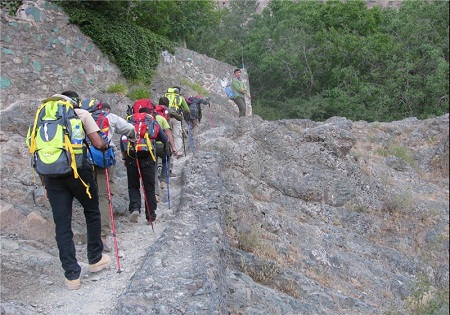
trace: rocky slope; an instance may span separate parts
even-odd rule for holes
[[[116,172],[117,191],[113,200],[119,245],[124,254],[121,263],[123,272],[117,273],[118,261],[114,259],[111,269],[94,276],[86,271],[84,223],[79,204],[74,204],[74,228],[79,260],[83,267],[82,288],[75,292],[66,290],[55,244],[51,212],[31,167],[29,154],[24,142],[28,126],[39,103],[38,97],[30,97],[27,90],[19,95],[8,95],[14,102],[1,104],[0,147],[1,193],[0,200],[1,274],[1,314],[232,314],[409,314],[448,314],[449,132],[449,115],[425,120],[409,119],[388,123],[354,122],[342,117],[334,117],[324,122],[301,120],[264,121],[256,115],[238,119],[236,105],[224,98],[216,79],[227,72],[225,68],[215,75],[205,75],[203,67],[194,62],[190,52],[183,51],[187,59],[175,58],[184,67],[168,64],[161,66],[151,88],[153,101],[173,82],[205,82],[202,86],[211,96],[211,107],[205,106],[200,135],[192,143],[186,138],[187,157],[174,162],[178,176],[171,181],[169,207],[167,190],[163,190],[154,232],[142,220],[136,224],[129,223],[126,212],[128,198],[125,169],[119,162]],[[95,96],[113,104],[113,112],[122,116],[131,101],[123,96],[95,91]],[[69,65],[67,71],[77,73],[78,61],[70,62],[72,57],[59,54],[59,58]],[[24,66],[22,86],[33,86],[34,77],[27,78]],[[69,84],[56,76],[54,85],[46,81],[46,87]],[[181,84],[186,96],[198,94],[188,86]],[[77,31],[64,26],[60,31],[67,36]],[[84,97],[91,96],[87,87],[78,91]],[[55,92],[47,88],[38,93],[46,96]],[[104,79],[102,86],[114,83]],[[42,75],[41,80],[53,80]]]
[[[234,105],[214,95],[211,107],[205,106],[201,132],[192,145],[186,138],[188,157],[176,162],[179,178],[173,180],[171,194],[172,206],[168,207],[165,190],[159,208],[161,216],[153,235],[143,221],[136,226],[128,222],[125,212],[127,204],[126,175],[121,165],[117,166],[118,193],[114,197],[119,244],[125,252],[123,264],[126,271],[118,276],[115,263],[110,271],[94,277],[86,273],[80,293],[65,291],[54,241],[51,214],[35,184],[24,139],[29,119],[37,105],[36,101],[25,101],[2,113],[1,146],[2,197],[1,202],[2,311],[6,314],[23,314],[26,308],[32,313],[61,314],[83,309],[89,314],[382,314],[386,313],[409,314],[420,307],[407,301],[418,301],[416,289],[420,289],[429,298],[443,292],[448,284],[448,115],[422,121],[412,118],[390,123],[353,122],[341,117],[334,117],[325,122],[302,120],[264,121],[256,115],[238,119]],[[84,227],[81,213],[76,205],[75,231],[80,262],[85,262]],[[104,94],[99,96],[119,105],[115,111],[123,112],[127,100],[121,96]]]

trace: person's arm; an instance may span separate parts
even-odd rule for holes
[[[181,97],[181,103],[180,105],[184,113],[189,113],[190,111],[189,107],[184,97]]]
[[[158,141],[159,141],[165,144],[168,142],[168,138],[167,135],[162,128],[160,128],[157,136],[155,140]]]
[[[110,128],[111,126],[113,131],[112,133],[108,133],[108,139],[110,140],[114,134],[115,133],[121,134],[125,134],[128,138],[130,141],[134,142],[136,139],[136,135],[134,126],[126,121],[126,120],[114,114],[110,113],[107,117],[108,117],[110,125]]]
[[[75,111],[79,118],[81,119],[85,132],[91,143],[96,149],[101,150],[107,150],[109,146],[99,134],[100,129],[92,117],[87,111],[82,109],[76,108]]]
[[[168,141],[171,147],[172,151],[176,157],[178,155],[178,151],[177,150],[173,139],[173,135],[170,128],[166,129],[164,129],[164,131],[166,134],[168,138]]]
[[[168,117],[170,118],[174,118],[179,121],[183,120],[182,119],[182,115],[178,114],[176,111],[171,108],[168,108]]]
[[[109,147],[109,146],[100,135],[98,132],[94,132],[87,135],[87,136],[94,147],[99,150],[104,151],[108,149]]]
[[[201,122],[202,116],[202,107],[201,105],[205,103],[203,102],[207,102],[206,101],[202,99],[200,103],[199,101],[198,108],[199,122]]]

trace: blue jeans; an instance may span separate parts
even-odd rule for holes
[[[74,197],[80,202],[84,210],[87,232],[87,256],[89,264],[95,264],[102,258],[103,245],[101,238],[101,220],[99,208],[97,188],[90,168],[85,167],[78,169],[78,173],[85,183],[89,185],[89,189],[92,199],[87,195],[86,188],[79,179],[75,179],[72,175],[65,177],[53,178],[45,177],[44,181],[52,211],[55,225],[56,242],[59,250],[59,257],[65,272],[65,277],[69,280],[79,279],[82,270],[77,261],[75,245],[73,241],[72,220],[72,206]]]

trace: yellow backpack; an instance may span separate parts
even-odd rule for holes
[[[180,104],[180,97],[179,92],[180,92],[178,88],[169,88],[164,96],[168,98],[169,102],[169,108],[172,108],[176,110],[174,111],[178,111]]]
[[[32,165],[36,172],[40,175],[52,177],[62,177],[73,174],[75,178],[80,178],[86,189],[87,194],[90,196],[88,185],[79,177],[77,168],[82,166],[85,155],[83,148],[84,132],[81,120],[76,114],[70,101],[58,96],[54,96],[43,101],[37,110],[33,124],[29,126],[26,143],[32,156]]]

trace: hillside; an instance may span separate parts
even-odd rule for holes
[[[81,290],[66,291],[55,242],[51,212],[32,171],[25,139],[27,128],[40,100],[27,90],[9,96],[13,103],[2,98],[0,140],[1,194],[0,199],[1,275],[1,314],[214,314],[221,315],[284,314],[448,314],[449,250],[449,115],[423,120],[413,118],[387,123],[351,121],[343,117],[334,117],[324,122],[301,120],[265,121],[255,115],[239,119],[235,105],[224,98],[217,78],[233,66],[227,65],[221,70],[179,60],[186,63],[179,72],[166,71],[169,66],[162,61],[154,84],[149,87],[155,97],[171,82],[203,82],[193,78],[204,77],[204,86],[211,96],[211,107],[205,106],[200,135],[192,143],[186,138],[186,158],[175,161],[176,178],[171,181],[169,208],[167,190],[163,191],[154,232],[142,219],[136,224],[129,223],[126,211],[128,197],[124,167],[118,162],[116,173],[117,192],[113,200],[119,247],[125,255],[120,261],[123,271],[119,273],[115,258],[110,269],[95,275],[88,274],[85,251],[85,229],[79,205],[75,203],[74,227],[78,258],[83,268]],[[112,112],[121,115],[132,101],[123,96],[105,93],[99,88],[94,95],[115,105]],[[38,96],[52,94],[64,84],[57,75],[39,79],[47,80],[46,89],[39,90]],[[122,79],[107,61],[99,59],[105,69],[111,66],[107,79],[97,78],[102,87]],[[80,53],[68,57],[68,72],[78,73]],[[36,75],[23,76],[20,86],[34,88]],[[94,94],[87,83],[78,89],[83,96]],[[207,57],[183,50],[190,58],[206,62]],[[186,96],[196,92],[186,83],[182,88]],[[55,61],[62,58],[55,49]]]

